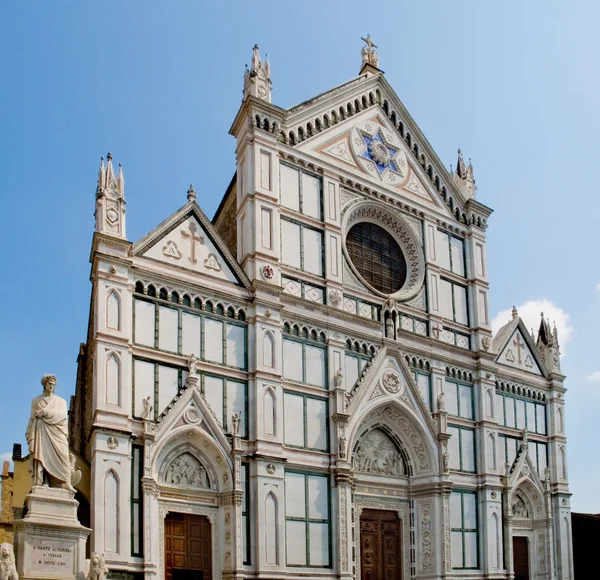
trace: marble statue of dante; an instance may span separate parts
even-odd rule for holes
[[[55,375],[44,375],[41,380],[44,390],[43,394],[33,399],[30,418],[26,433],[26,437],[32,459],[32,467],[33,485],[47,485],[63,487],[71,491],[75,491],[71,484],[71,477],[72,469],[69,451],[67,421],[67,405],[65,400],[55,395],[54,391],[57,381]]]

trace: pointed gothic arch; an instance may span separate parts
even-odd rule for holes
[[[108,293],[106,299],[106,327],[112,329],[117,330],[121,330],[121,300],[119,292],[113,288]]]
[[[265,497],[264,515],[265,517],[265,564],[276,565],[280,562],[278,556],[279,550],[278,541],[279,541],[278,508],[278,500],[274,493],[270,490]]]
[[[493,569],[500,569],[502,562],[502,533],[500,520],[496,512],[491,514],[490,523],[490,567]]]
[[[495,437],[493,433],[489,433],[487,439],[487,459],[488,467],[493,470],[497,470],[497,458],[496,441]]]
[[[263,417],[264,433],[267,435],[271,435],[275,436],[277,433],[276,406],[276,394],[272,387],[268,386],[264,389],[263,402]]]
[[[117,474],[113,469],[109,469],[105,474],[103,483],[104,501],[104,522],[104,553],[119,553],[120,526],[119,501],[119,478]]]
[[[270,368],[274,367],[276,363],[275,356],[275,341],[273,333],[270,331],[265,331],[263,338],[263,345],[262,343],[263,351],[263,365]]]
[[[119,355],[113,351],[107,353],[105,372],[105,404],[120,406],[121,402],[121,364]]]
[[[491,389],[486,389],[485,400],[485,410],[486,416],[491,417],[489,418],[494,418],[494,397]]]

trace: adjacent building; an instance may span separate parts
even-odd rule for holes
[[[111,572],[122,577],[175,580],[184,578],[491,579],[573,579],[563,380],[557,334],[543,317],[536,337],[529,332],[517,314],[493,337],[491,332],[485,234],[491,210],[477,200],[473,168],[459,153],[456,169],[449,173],[380,70],[375,44],[366,37],[359,77],[287,110],[271,103],[271,69],[255,49],[244,79],[244,98],[230,130],[235,140],[237,169],[212,221],[199,208],[193,186],[187,193],[187,202],[140,240],[129,240],[126,233],[125,190],[122,167],[115,171],[110,154],[100,168],[96,193],[96,222],[91,254],[92,293],[87,340],[80,350],[77,386],[70,413],[70,444],[90,466],[91,551],[104,553]]]

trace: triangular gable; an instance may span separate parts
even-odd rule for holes
[[[351,172],[368,178],[375,183],[394,189],[400,194],[413,199],[445,210],[445,206],[437,193],[420,174],[421,170],[398,133],[380,109],[373,107],[325,131],[300,145],[297,149],[321,157],[325,160],[340,162]]]
[[[381,71],[364,69],[360,76],[301,103],[286,112],[285,124],[294,140],[290,144],[297,150],[318,155],[331,161],[333,157],[348,162],[348,157],[344,150],[347,145],[352,145],[352,127],[361,121],[377,115],[387,128],[394,131],[406,152],[414,146],[418,149],[419,161],[410,150],[407,158],[416,179],[404,183],[408,187],[403,192],[410,192],[423,201],[423,192],[431,196],[434,205],[455,218],[457,213],[467,208],[467,199],[450,174]],[[333,149],[334,156],[316,150],[327,142]],[[348,133],[347,139],[340,150],[335,147],[342,138],[344,131]],[[411,141],[407,146],[403,135],[398,134],[401,126]],[[491,211],[480,203],[475,205],[488,216]],[[302,139],[295,140],[296,131],[304,130]],[[353,173],[350,162],[346,168]],[[431,182],[435,177],[436,185]],[[427,164],[422,166],[421,161]]]
[[[142,257],[233,283],[249,287],[248,279],[211,223],[196,203],[192,201],[176,212],[133,246],[133,254]]]
[[[221,425],[216,416],[199,390],[198,386],[190,385],[187,382],[185,387],[177,394],[165,410],[161,413],[155,435],[157,441],[175,429],[189,425],[196,426],[206,432],[222,449],[225,455],[229,456],[231,447]]]
[[[524,371],[539,375],[545,375],[545,369],[531,338],[520,318],[519,317],[511,332],[505,332],[503,338],[502,343],[496,345],[498,354],[496,360],[497,363]]]
[[[425,403],[419,390],[413,380],[410,372],[399,351],[393,349],[389,350],[384,346],[370,362],[369,366],[364,369],[363,373],[350,393],[347,404],[346,413],[351,415],[357,412],[374,399],[398,399],[426,424],[434,441],[437,436],[437,431],[430,412]]]

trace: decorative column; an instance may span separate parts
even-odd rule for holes
[[[223,579],[237,579],[243,565],[243,556],[241,547],[242,537],[242,507],[243,493],[241,474],[241,458],[242,452],[239,431],[239,418],[234,414],[232,421],[233,428],[231,457],[233,468],[233,489],[231,493],[224,493],[219,499],[219,506],[223,506],[223,515],[225,547]]]
[[[158,484],[155,480],[149,477],[143,477],[142,482],[143,504],[143,516],[145,524],[143,527],[144,565],[144,580],[153,580],[157,578],[160,572],[159,567],[160,555],[164,550],[164,539],[159,536],[159,506],[158,502],[159,494]]]
[[[143,443],[143,475],[142,479],[143,509],[142,517],[145,523],[143,530],[144,580],[152,580],[162,573],[159,563],[161,555],[164,551],[164,538],[160,536],[161,525],[158,500],[159,496],[159,490],[158,483],[152,477],[151,454],[155,439],[155,431],[156,425],[154,421],[150,419],[152,408],[147,406],[143,423],[144,428]]]
[[[353,566],[351,549],[352,545],[352,492],[353,478],[349,466],[346,468],[337,468],[335,474],[335,480],[337,491],[337,502],[339,534],[338,532],[339,541],[337,557],[338,571],[337,578],[350,580],[354,578],[352,570]]]

